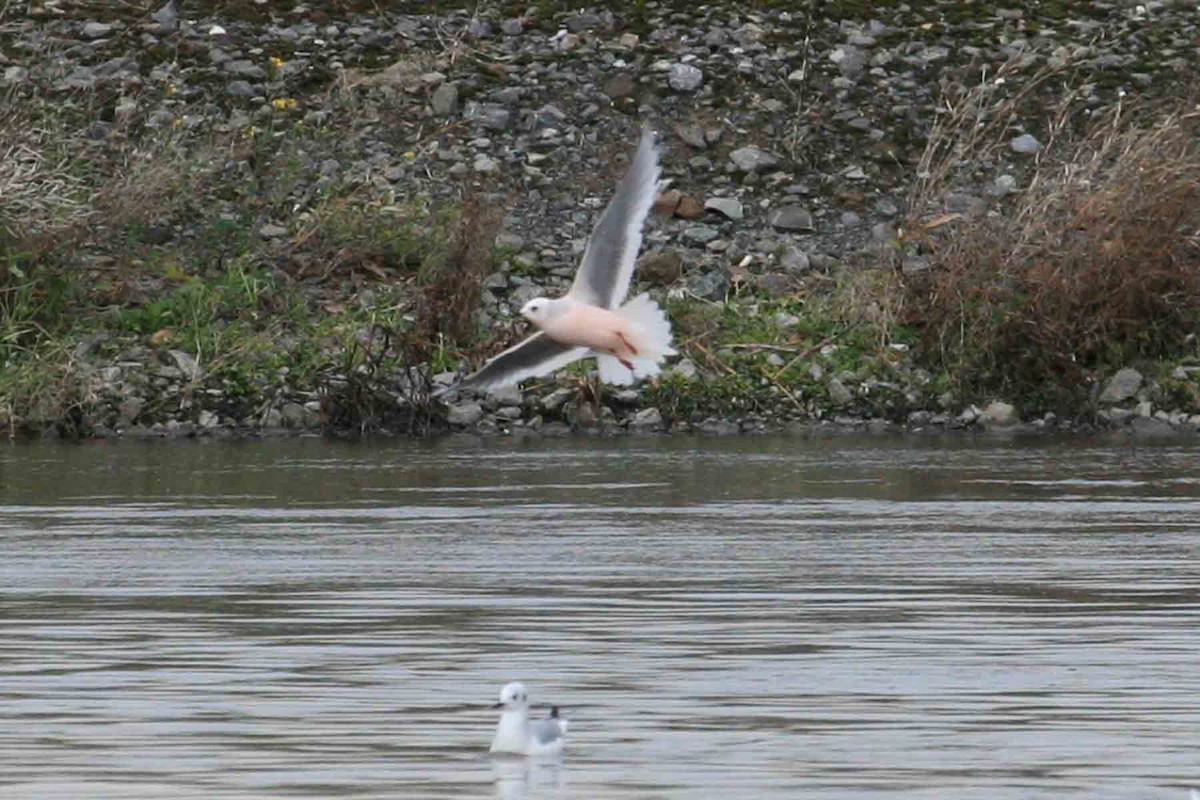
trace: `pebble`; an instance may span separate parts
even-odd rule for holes
[[[770,213],[769,224],[778,229],[788,231],[814,231],[814,222],[812,214],[804,207],[797,205],[786,205]]]
[[[729,219],[735,221],[741,220],[744,216],[744,208],[741,202],[733,198],[719,197],[710,197],[705,201],[704,208],[707,210],[715,211]]]
[[[677,91],[684,92],[693,92],[700,88],[704,80],[703,72],[698,68],[690,64],[673,64],[670,70],[668,80],[670,86]]]
[[[737,169],[744,172],[755,172],[772,168],[780,162],[778,156],[753,146],[749,146],[734,150],[730,153],[729,158]]]
[[[1014,152],[1022,154],[1028,154],[1035,153],[1042,149],[1042,145],[1032,134],[1023,134],[1010,141],[1010,147]]]

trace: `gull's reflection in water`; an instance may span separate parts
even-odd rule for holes
[[[508,756],[495,755],[491,758],[496,800],[536,800],[559,797],[565,782],[566,771],[560,755],[546,757]]]

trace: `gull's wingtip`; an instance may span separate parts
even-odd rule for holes
[[[661,152],[663,142],[663,138],[661,132],[658,127],[648,121],[642,122],[639,149],[648,149],[652,151],[657,155]]]

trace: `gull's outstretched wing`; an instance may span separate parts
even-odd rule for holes
[[[657,196],[657,181],[660,173],[655,133],[645,126],[629,169],[619,183],[615,193],[593,230],[574,281],[568,293],[575,300],[604,308],[615,308],[625,299],[641,244],[643,223]]]
[[[463,380],[456,388],[467,388],[478,391],[515,383],[525,378],[546,375],[584,357],[590,352],[588,348],[562,344],[539,332],[488,360],[483,367]]]

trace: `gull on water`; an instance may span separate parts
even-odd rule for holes
[[[528,755],[553,755],[562,751],[568,726],[567,720],[560,718],[557,707],[553,707],[548,718],[537,720],[529,720],[528,696],[523,683],[511,682],[501,689],[499,700],[492,708],[503,710],[490,749],[492,753]]]
[[[655,132],[645,127],[629,168],[619,183],[612,199],[595,225],[572,285],[562,298],[537,297],[526,303],[519,313],[541,330],[495,357],[460,383],[459,387],[481,390],[515,383],[525,378],[547,375],[578,360],[596,355],[601,381],[622,386],[659,373],[662,360],[676,352],[671,346],[671,326],[661,308],[644,293],[625,303],[642,238],[642,226],[656,198],[660,167]]]

